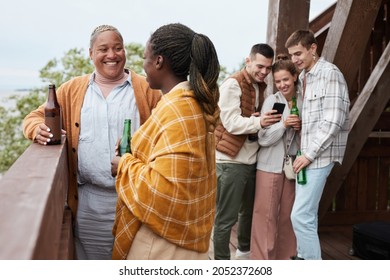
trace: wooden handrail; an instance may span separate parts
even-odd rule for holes
[[[0,259],[62,259],[71,258],[73,252],[71,219],[70,212],[65,205],[68,183],[68,166],[66,148],[66,144],[51,146],[44,146],[33,143],[18,159],[6,173],[0,181]]]

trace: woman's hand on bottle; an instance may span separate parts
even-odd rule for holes
[[[121,140],[121,138],[118,138],[115,146],[115,155],[117,156],[121,156],[119,152],[119,148]]]
[[[39,144],[44,145],[46,145],[50,142],[53,135],[51,132],[49,127],[44,124],[46,123],[40,123],[37,129],[37,133],[34,140]],[[61,130],[62,135],[66,135],[66,131],[62,129]]]
[[[117,174],[118,167],[119,161],[121,157],[120,156],[116,156],[112,159],[111,164],[111,173],[112,177],[115,177]]]
[[[118,138],[118,139],[115,146],[115,157],[112,159],[111,164],[111,174],[114,178],[117,174],[117,170],[120,158],[119,150],[119,146],[121,141],[121,138]]]
[[[301,121],[298,116],[294,115],[289,115],[285,120],[283,123],[286,128],[291,127],[295,130],[298,131],[301,129]]]

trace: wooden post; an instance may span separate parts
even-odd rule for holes
[[[287,50],[284,46],[287,39],[295,30],[308,28],[310,5],[310,1],[304,0],[269,0],[268,13],[267,41],[270,46],[274,48],[276,54],[283,52],[287,54]]]
[[[285,43],[289,36],[297,29],[308,29],[309,23],[310,0],[269,0],[268,9],[267,41],[267,42],[274,50],[276,55],[280,53],[289,53],[285,47]],[[272,75],[268,75],[266,81],[268,85],[267,91],[267,95],[273,93],[274,89]]]

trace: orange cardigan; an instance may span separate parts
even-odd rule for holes
[[[90,79],[91,74],[86,75],[74,78],[60,86],[57,91],[57,98],[62,110],[63,129],[67,131],[67,144],[68,162],[69,166],[68,171],[69,184],[68,189],[68,204],[72,211],[73,217],[75,217],[77,212],[77,202],[78,198],[77,181],[78,149],[78,141],[80,130],[80,117],[81,109]],[[157,104],[161,97],[161,92],[157,90],[152,90],[144,77],[131,71],[131,80],[136,100],[140,115],[140,123],[143,124],[150,115],[152,110]],[[44,108],[45,104],[43,104],[26,116],[23,123],[23,133],[27,139],[34,140],[37,134],[38,127],[40,123],[44,122]]]

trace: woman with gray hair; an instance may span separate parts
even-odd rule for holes
[[[113,242],[112,227],[114,220],[117,196],[115,188],[115,179],[111,174],[111,159],[114,155],[116,141],[122,134],[124,119],[132,118],[133,130],[137,130],[141,124],[145,122],[161,96],[160,91],[152,90],[149,86],[144,77],[125,69],[126,57],[123,39],[120,33],[115,27],[108,25],[100,25],[91,34],[89,54],[95,68],[94,73],[74,78],[60,86],[57,91],[57,98],[63,112],[62,121],[63,132],[67,137],[67,146],[69,165],[69,180],[67,202],[72,212],[75,224],[76,259],[111,259]],[[44,104],[37,109],[27,115],[24,121],[24,136],[42,145],[46,145],[52,137],[50,130],[44,123]]]

